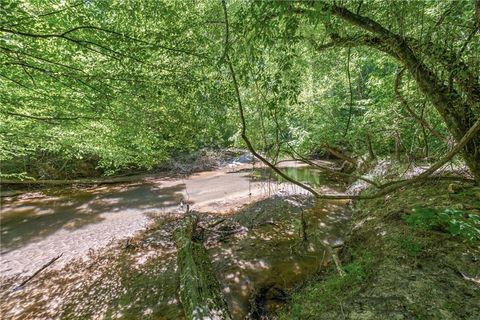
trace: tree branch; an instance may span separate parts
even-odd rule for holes
[[[347,135],[350,127],[351,117],[352,119],[353,99],[352,84],[351,79],[350,68],[351,48],[352,47],[348,47],[347,58],[347,69],[346,67],[348,81],[349,87],[349,93],[350,97],[349,106],[349,113],[347,123],[344,134],[345,137]]]
[[[454,148],[450,151],[442,158],[428,169],[417,177],[418,180],[429,175],[433,173],[449,161],[466,146],[469,141],[477,135],[480,130],[480,119],[478,119],[474,124],[466,133],[457,143]]]
[[[400,90],[402,79],[404,74],[405,68],[402,68],[398,70],[395,80],[394,90],[397,98],[410,115],[416,120],[425,128],[429,130],[437,139],[446,143],[448,139],[432,127],[430,125],[423,117],[419,117],[411,108],[409,104],[406,99],[402,95]]]
[[[39,14],[32,17],[24,17],[17,19],[19,20],[13,21],[11,20],[4,23],[4,25],[9,25],[10,27],[17,26],[21,22],[30,19],[34,19],[36,18],[49,16],[57,14],[82,5],[84,4],[84,1],[80,1],[64,8],[57,10],[49,12]],[[12,26],[11,23],[15,23]]]
[[[281,177],[290,182],[308,191],[318,198],[320,194],[310,187],[304,184],[293,179],[284,173],[280,170],[274,165],[265,158],[258,153],[257,153],[248,137],[246,133],[246,122],[244,114],[244,110],[239,88],[239,87],[233,65],[229,56],[228,49],[228,45],[224,52],[225,54],[225,60],[231,75],[235,92],[241,123],[241,136],[250,152],[258,159],[270,168]],[[228,13],[225,5],[223,5],[223,8],[225,16],[225,22],[226,26],[225,30],[228,31],[229,29]],[[229,38],[226,36],[227,40]]]
[[[68,30],[61,33],[53,33],[41,34],[21,31],[0,27],[0,31],[8,33],[13,34],[35,38],[41,38],[45,39],[52,38],[59,38],[64,39],[79,45],[86,43],[90,44],[120,55],[126,56],[132,59],[139,60],[135,58],[118,52],[110,48],[105,47],[97,43],[85,40],[81,40],[73,38],[68,35],[79,30],[93,30],[100,31],[118,36],[123,38],[151,46],[156,48],[160,48],[165,50],[183,54],[195,56],[203,59],[207,58],[205,56],[191,51],[169,47],[157,44],[158,43],[153,44],[147,41],[141,40],[119,32],[112,30],[106,29],[96,26],[88,25],[83,26],[78,26]],[[90,48],[85,46],[83,47]]]
[[[380,188],[380,184],[370,179],[357,175],[345,173],[331,168],[327,166],[323,166],[316,163],[306,158],[300,154],[289,144],[287,144],[290,148],[293,154],[291,154],[292,158],[295,160],[303,162],[309,165],[329,172],[334,175],[340,176],[346,178],[351,178],[361,180],[366,182],[376,187],[376,188]]]
[[[116,121],[118,119],[106,117],[91,117],[87,116],[65,117],[47,117],[31,115],[21,113],[5,111],[0,111],[0,113],[1,113],[12,116],[26,118],[48,122],[55,121],[67,121],[88,120],[112,120]]]

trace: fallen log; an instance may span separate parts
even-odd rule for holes
[[[337,158],[344,160],[356,167],[357,165],[357,160],[349,156],[343,152],[336,148],[332,146],[327,143],[325,143],[322,147],[329,153]]]
[[[0,184],[5,185],[58,185],[81,184],[87,185],[106,184],[112,184],[130,182],[142,181],[146,177],[138,176],[120,176],[122,177],[104,178],[91,178],[68,180],[15,180],[1,179]]]
[[[219,283],[215,276],[208,254],[202,243],[198,238],[196,232],[199,217],[195,214],[189,214],[183,219],[182,224],[175,232],[175,240],[178,251],[177,262],[179,270],[180,284],[180,299],[183,306],[185,317],[190,320],[210,319],[215,320],[230,320],[231,318],[227,305],[221,293],[221,288]]]
[[[292,158],[296,161],[300,161],[309,165],[326,171],[335,175],[348,178],[352,178],[361,180],[373,185],[378,188],[379,184],[372,180],[361,176],[350,173],[346,173],[330,167],[328,166],[319,164],[315,162],[304,157],[293,149],[292,146],[289,145],[290,148],[293,154],[292,153]]]

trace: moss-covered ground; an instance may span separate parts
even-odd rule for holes
[[[291,300],[277,317],[281,319],[478,319],[480,312],[480,228],[479,224],[480,206],[480,187],[437,182],[412,186],[385,197],[357,202],[349,228],[350,232],[340,256],[347,276],[341,277],[332,264],[314,278],[302,284],[293,292]]]

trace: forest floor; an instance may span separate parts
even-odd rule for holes
[[[349,222],[349,234],[340,255],[346,275],[342,277],[332,266],[297,287],[285,309],[279,315],[280,319],[470,319],[478,319],[480,309],[480,187],[453,185],[443,182],[425,184],[407,187],[394,194],[372,200],[359,201],[355,203],[352,218]]]

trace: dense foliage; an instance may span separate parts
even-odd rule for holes
[[[452,208],[441,210],[430,208],[417,207],[412,215],[405,217],[406,222],[412,226],[421,229],[427,229],[439,230],[450,233],[450,234],[462,237],[472,241],[480,239],[480,218],[477,214],[473,214],[460,210]]]
[[[221,1],[112,1],[102,0],[60,1],[1,1],[0,16],[0,140],[0,158],[3,175],[37,172],[37,176],[49,177],[48,173],[32,169],[52,162],[60,170],[73,161],[89,161],[106,173],[133,167],[152,167],[181,152],[190,152],[205,147],[223,147],[242,144],[232,76],[225,63],[227,50],[238,77],[247,123],[247,132],[257,149],[273,157],[294,152],[306,155],[320,152],[326,146],[336,146],[357,155],[384,156],[394,153],[413,159],[442,155],[454,140],[459,140],[480,116],[480,43],[474,0],[430,1],[294,1],[225,1],[225,13]],[[464,158],[472,171],[479,170],[480,156],[477,137],[465,148]]]

